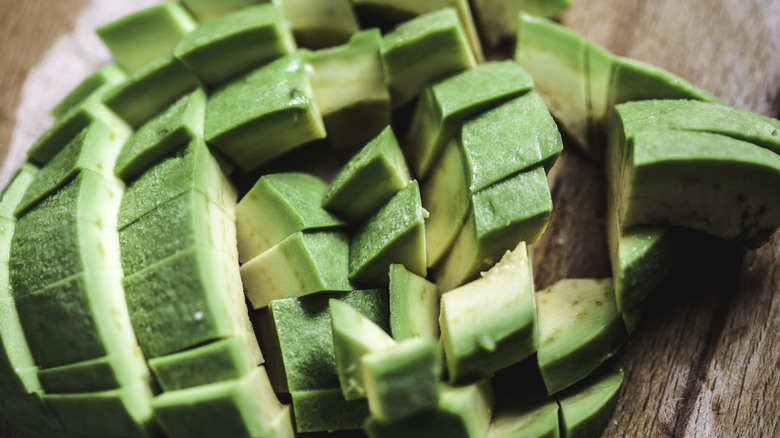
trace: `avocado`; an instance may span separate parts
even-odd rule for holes
[[[333,340],[337,371],[342,392],[346,401],[367,397],[363,379],[363,369],[361,365],[361,358],[370,352],[384,350],[397,343],[381,328],[357,310],[342,301],[331,299],[329,304],[333,333]]]
[[[530,257],[525,242],[520,242],[517,247],[503,256],[501,260],[479,279],[442,294],[440,321],[443,342],[450,382],[456,384],[484,379],[497,371],[520,361],[535,352],[537,346],[533,279]]]
[[[369,142],[345,164],[337,174],[329,187],[322,204],[325,209],[352,222],[360,222],[375,212],[393,196],[405,187],[411,179],[404,156],[391,127],[387,125],[378,136]]]
[[[540,371],[549,394],[553,394],[574,384],[588,375],[618,350],[628,336],[621,315],[617,310],[612,279],[564,279],[535,294],[538,326],[538,348],[537,357]]]
[[[498,46],[501,42],[512,39],[516,36],[516,31],[518,27],[518,17],[521,12],[535,16],[544,17],[556,16],[571,6],[573,0],[474,0],[472,4],[481,35],[487,46],[493,47]]]
[[[486,63],[444,79],[426,88],[422,93],[414,111],[409,131],[406,148],[410,163],[418,178],[425,179],[441,155],[444,147],[459,130],[463,122],[490,108],[529,91],[533,88],[533,80],[529,74],[513,60]]]
[[[43,166],[35,176],[16,209],[15,214],[19,217],[41,200],[50,195],[64,185],[82,170],[87,169],[108,178],[113,178],[112,169],[120,149],[130,134],[129,129],[115,129],[104,123],[96,120],[72,140]]]
[[[245,8],[255,4],[266,3],[268,0],[182,0],[182,3],[190,10],[200,23],[206,23],[215,19],[227,13]]]
[[[308,71],[310,67],[302,51],[297,51],[250,72],[214,90],[208,102],[206,111],[205,140],[221,151],[242,170],[248,172],[286,152],[314,140],[325,138],[326,134],[320,113],[313,100],[313,93]]]
[[[326,293],[275,300],[256,314],[256,323],[259,333],[259,340],[266,359],[266,366],[276,392],[290,393],[309,390],[330,389],[336,390],[342,400],[334,349],[333,331],[328,301],[333,298],[341,300],[367,317],[385,331],[389,329],[387,290],[376,289],[354,291],[343,293]]]
[[[467,40],[461,23],[454,8],[446,8],[441,10],[430,12],[403,23],[382,38],[380,49],[385,71],[385,78],[389,88],[393,108],[397,108],[408,102],[418,95],[425,86],[440,80],[448,76],[476,66],[476,60]]]
[[[38,375],[42,387],[45,392],[51,394],[84,393],[106,391],[131,385],[139,381],[150,382],[151,377],[144,357],[140,349],[136,347],[116,354],[73,364],[38,370]]]
[[[560,437],[559,428],[559,407],[555,399],[534,393],[517,394],[512,401],[503,405],[497,405],[486,438],[556,438]]]
[[[424,276],[426,271],[424,221],[428,214],[421,204],[419,185],[415,179],[395,195],[377,212],[360,225],[355,232],[349,245],[349,279],[355,283],[381,286],[389,284],[387,274],[390,264],[401,263],[408,269],[418,275]]]
[[[278,400],[272,389],[265,369],[261,366],[240,378],[173,391],[166,391],[152,400],[153,414],[168,437],[174,438],[198,436],[226,436],[238,438],[273,437],[292,437],[292,424],[287,410]]]
[[[69,113],[71,109],[78,107],[83,103],[98,90],[110,85],[122,82],[126,79],[127,75],[124,70],[115,63],[111,63],[102,67],[85,79],[55,106],[51,111],[51,115],[58,119]]]
[[[777,184],[780,176],[780,158],[776,153],[753,144],[716,134],[675,130],[647,130],[637,132],[626,141],[628,147],[616,193],[616,202],[620,223],[627,227],[638,225],[675,225],[694,229],[729,240],[736,240],[750,247],[756,247],[767,241],[780,224],[780,214],[770,188]],[[750,173],[751,179],[743,178]]]
[[[399,343],[365,353],[360,361],[363,385],[371,414],[375,418],[391,422],[436,408],[438,404],[440,391],[439,376],[440,371],[437,342],[433,339],[411,338]]]
[[[280,8],[272,4],[263,4],[243,8],[234,12],[230,12],[202,25],[183,37],[174,51],[174,56],[199,77],[206,85],[217,85],[246,71],[294,51],[296,47],[289,28],[282,15]]]
[[[616,372],[604,373],[593,376],[562,392],[556,396],[560,409],[561,434],[566,437],[595,437],[600,435],[606,426],[612,413],[617,405],[619,392],[623,381],[623,369]]]
[[[330,144],[338,151],[350,153],[360,148],[380,134],[384,128],[390,124],[390,96],[385,81],[380,49],[381,33],[376,29],[370,29],[356,33],[343,45],[311,52],[309,59],[312,68],[311,75],[312,87],[317,105],[322,115]]]
[[[323,431],[331,432],[342,430],[355,430],[361,428],[365,420],[370,415],[366,399],[360,399],[348,401],[344,399],[342,392],[338,387],[329,389],[322,389],[299,391],[293,391],[291,395],[295,421],[296,431],[300,433]]]
[[[24,162],[14,174],[0,195],[0,218],[15,222],[17,217],[14,213],[18,205],[32,181],[39,170],[38,166],[30,162]],[[13,229],[3,228],[0,234],[4,242],[7,237],[10,245],[10,237],[13,233]],[[5,253],[9,250],[4,246],[2,251],[5,261],[9,261]]]
[[[345,222],[323,209],[322,203],[329,186],[316,176],[303,173],[290,172],[263,175],[236,206],[236,228],[238,235],[238,249],[240,262],[245,263],[268,250],[292,234],[301,231],[324,230],[338,230],[347,227]]]
[[[349,240],[345,232],[335,231],[300,231],[291,235],[270,249],[255,257],[241,266],[240,270],[247,296],[255,310],[264,307],[272,300],[306,295],[321,292],[346,291],[353,290],[348,278]]]
[[[321,49],[346,43],[352,35],[358,32],[360,28],[350,0],[333,0],[325,2],[318,0],[273,0],[275,4],[279,6],[294,36],[295,42],[301,47],[312,49]]]
[[[114,170],[115,175],[128,183],[160,161],[178,148],[185,146],[193,140],[203,137],[205,116],[206,94],[205,89],[199,88],[193,92],[182,97],[167,109],[147,122],[134,133],[124,144],[116,159],[116,164]]]
[[[449,253],[433,270],[436,285],[442,294],[470,280],[475,279],[478,273],[491,267],[505,252],[514,248],[519,242],[524,241],[530,244],[536,241],[547,226],[552,210],[552,202],[544,166],[538,165],[490,186],[471,196],[471,201],[465,224],[458,234]]]
[[[172,54],[152,62],[148,65],[130,76],[125,82],[118,84],[106,92],[102,99],[106,106],[114,112],[129,125],[135,129],[139,128],[147,121],[162,112],[181,97],[201,86],[200,80],[178,60]]]
[[[435,340],[439,340],[439,295],[435,284],[409,271],[401,264],[391,264],[389,275],[389,297],[391,333],[394,339],[399,342],[410,338],[423,338]]]
[[[198,24],[183,4],[175,2],[163,2],[121,18],[97,29],[97,34],[112,53],[114,59],[126,72],[133,74],[159,58],[171,55],[182,37],[196,28]]]

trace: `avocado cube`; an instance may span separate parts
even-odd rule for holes
[[[456,384],[488,377],[497,371],[522,360],[536,351],[534,288],[530,257],[525,242],[521,242],[514,250],[505,254],[500,261],[481,278],[442,295],[440,320],[444,349],[451,383]]]
[[[561,434],[568,437],[579,436],[594,436],[601,433],[608,423],[609,419],[617,404],[619,393],[623,380],[623,370],[593,376],[562,392],[556,397],[560,406],[560,416]]]
[[[409,271],[402,264],[391,264],[389,275],[389,293],[391,333],[394,339],[398,342],[411,338],[439,339],[439,295],[435,284]]]
[[[307,70],[310,68],[302,52],[298,51],[274,61],[239,78],[215,90],[209,100],[206,112],[205,138],[243,170],[248,172],[286,152],[314,140],[325,138],[325,130],[319,111],[313,101],[312,87]]]
[[[422,15],[400,25],[394,30],[383,37],[381,45],[381,55],[384,63],[385,77],[390,91],[392,106],[396,109],[419,95],[425,86],[438,81],[448,76],[476,66],[475,57],[468,44],[464,31],[454,8],[447,8]]]
[[[136,131],[123,146],[116,160],[114,171],[117,176],[126,182],[131,181],[175,150],[188,144],[193,140],[203,137],[205,116],[206,94],[202,88],[198,88],[193,92],[182,97],[167,109],[147,122]]]
[[[296,47],[288,26],[284,21],[281,10],[274,4],[263,4],[250,6],[224,15],[199,27],[184,37],[176,48],[174,55],[206,84],[217,85],[243,72],[294,51]]]
[[[113,57],[124,70],[131,74],[135,73],[159,58],[171,55],[182,37],[196,28],[198,24],[182,4],[170,1],[158,4],[126,16],[97,29],[97,34],[112,53]]]
[[[572,0],[476,0],[472,3],[479,28],[487,45],[493,47],[506,40],[514,39],[518,25],[518,16],[522,13],[540,17],[551,17],[559,14],[571,6]]]
[[[395,421],[428,410],[435,409],[439,401],[439,366],[437,341],[430,339],[412,338],[388,347],[367,352],[361,359],[363,384],[372,416],[387,421]]]
[[[323,431],[355,430],[361,428],[364,422],[369,415],[369,410],[365,399],[345,400],[340,388],[324,389],[298,391],[293,391],[291,395],[295,421],[296,431],[300,433]]]
[[[0,401],[0,410],[6,419],[10,420],[19,430],[29,434],[24,436],[32,437],[61,436],[65,438],[79,438],[66,434],[60,422],[43,399],[43,391],[37,390],[29,393],[17,394],[6,393]]]
[[[416,106],[408,134],[407,147],[410,163],[418,178],[424,179],[436,163],[444,147],[459,130],[463,122],[490,108],[529,91],[533,89],[534,83],[530,75],[514,61],[490,62],[454,75],[426,88],[422,93]]]
[[[321,292],[346,291],[353,290],[348,278],[349,240],[345,232],[331,231],[302,231],[293,234],[270,249],[252,259],[239,268],[247,295],[253,307],[257,309],[267,306],[272,300],[306,295]]]
[[[135,347],[131,349],[108,356],[77,363],[39,370],[38,375],[43,390],[50,394],[58,394],[98,392],[128,386],[140,381],[150,382],[150,373],[140,348]]]
[[[538,348],[537,357],[540,371],[549,395],[553,394],[572,385],[587,376],[618,350],[628,336],[621,316],[616,307],[612,279],[607,279],[564,279],[535,294],[538,325]]]
[[[234,187],[225,174],[216,158],[202,139],[195,139],[187,146],[176,151],[143,173],[137,178],[128,183],[127,188],[121,202],[118,221],[118,226],[120,230],[157,207],[182,194],[192,190],[198,191],[223,210],[231,219],[235,218],[235,204],[237,195]]]
[[[377,137],[372,140],[344,165],[332,182],[322,202],[324,208],[352,222],[360,222],[376,211],[410,182],[411,178],[403,154],[391,127],[387,126]]]
[[[266,365],[275,391],[290,393],[309,390],[330,389],[336,390],[342,399],[336,363],[331,315],[329,309],[329,300],[333,298],[341,300],[367,317],[385,331],[389,329],[387,290],[376,289],[336,293],[315,294],[302,297],[275,300],[257,314],[257,324],[259,332],[259,340],[266,359]]]
[[[263,436],[292,436],[292,425],[289,419],[289,415],[276,397],[270,385],[266,371],[263,367],[258,367],[241,378],[173,391],[167,391],[152,400],[154,415],[158,419],[163,430],[171,437],[204,436],[227,436],[239,438],[251,438]],[[271,431],[279,432],[286,430],[286,434],[276,435]]]
[[[368,318],[344,302],[332,298],[329,303],[333,333],[333,338],[337,371],[342,392],[346,401],[367,397],[363,381],[363,373],[361,365],[361,357],[373,351],[379,351],[393,346],[397,343],[381,328]]]
[[[156,380],[164,391],[172,391],[240,378],[248,374],[264,361],[254,333],[244,333],[215,341],[180,352],[150,359],[149,366],[154,374]]]
[[[357,33],[346,43],[340,46],[311,52],[309,58],[312,68],[311,77],[313,92],[323,119],[329,141],[334,148],[340,151],[351,152],[363,146],[378,135],[390,122],[390,96],[385,82],[383,66],[380,54],[381,35],[376,28]]]
[[[588,69],[588,88],[590,108],[588,127],[590,137],[588,143],[589,149],[594,153],[590,154],[598,159],[603,159],[608,124],[612,109],[609,105],[610,92],[613,65],[616,57],[604,48],[592,41],[585,40],[585,50]]]
[[[504,405],[497,405],[495,413],[491,421],[490,427],[486,438],[546,438],[559,437],[559,407],[554,398],[534,393],[516,394],[514,399]]]
[[[135,129],[141,127],[144,123],[162,112],[184,95],[201,86],[200,80],[177,59],[171,55],[157,60],[130,76],[127,81],[109,90],[103,98],[103,102],[129,125]]]
[[[27,394],[40,390],[41,386],[37,374],[38,370],[31,353],[24,334],[14,300],[9,297],[0,297],[0,389],[5,395],[18,394]],[[0,275],[0,287],[7,286],[7,276],[5,282]]]
[[[552,210],[552,202],[544,167],[539,165],[490,186],[471,196],[471,202],[466,223],[459,233],[448,255],[434,269],[435,282],[442,293],[450,290],[476,277],[479,272],[489,268],[508,250],[512,249],[521,241],[531,244],[537,240],[547,226]]]
[[[288,22],[298,46],[313,49],[321,49],[346,43],[352,35],[358,32],[360,28],[350,0],[273,0],[283,12],[285,20]]]
[[[206,23],[230,12],[239,10],[257,4],[268,3],[271,0],[182,0],[182,2],[193,14],[200,23]]]
[[[236,206],[236,227],[238,235],[238,249],[240,261],[244,263],[263,253],[294,233],[306,230],[337,230],[346,226],[345,222],[325,210],[322,206],[328,185],[316,176],[303,173],[290,172],[263,175]]]
[[[123,270],[126,277],[182,252],[194,248],[199,248],[205,251],[214,251],[235,258],[237,257],[235,222],[219,208],[198,191],[191,190],[161,205],[119,231],[119,240]]]
[[[151,408],[152,392],[147,382],[137,382],[131,385],[107,391],[85,393],[63,394],[43,394],[43,399],[60,422],[65,431],[80,436],[125,436],[142,437],[153,436],[156,429]]]
[[[72,140],[42,167],[26,191],[15,212],[17,216],[22,215],[37,202],[56,191],[81,171],[87,169],[95,172],[107,178],[113,178],[112,169],[120,149],[131,133],[127,128],[115,129],[97,119]]]
[[[58,119],[66,115],[70,110],[79,106],[83,103],[98,90],[108,85],[119,83],[125,80],[127,75],[123,69],[116,64],[112,63],[100,68],[96,72],[85,79],[75,88],[58,104],[51,110],[51,115]]]
[[[399,262],[418,275],[424,276],[426,272],[424,221],[428,214],[421,204],[419,185],[416,181],[412,181],[385,204],[382,208],[359,227],[350,242],[349,257],[349,277],[351,281],[363,284],[388,285],[387,273],[390,265]]]
[[[7,184],[0,195],[0,218],[6,219],[12,221],[16,221],[16,216],[14,212],[21,201],[27,189],[34,179],[39,169],[35,164],[25,161],[13,175],[11,179]],[[10,236],[13,232],[8,232],[4,230],[3,236]]]

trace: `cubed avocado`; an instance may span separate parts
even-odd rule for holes
[[[0,302],[0,389],[5,394],[28,394],[42,389],[37,374],[38,370],[24,335],[14,300],[9,297],[1,297]]]
[[[439,295],[435,284],[409,271],[402,264],[394,264],[390,265],[389,280],[390,323],[392,336],[397,341],[418,337],[435,340],[439,339]]]
[[[607,424],[612,413],[617,405],[619,392],[623,381],[623,371],[619,370],[617,372],[601,373],[590,377],[556,396],[560,409],[560,415],[561,435],[567,437],[580,437],[597,436],[602,433]]]
[[[66,115],[72,109],[79,106],[97,90],[103,88],[107,85],[115,84],[124,81],[127,76],[124,70],[116,64],[112,63],[102,67],[93,74],[86,78],[61,101],[51,111],[51,115],[58,119]]]
[[[482,36],[487,46],[494,47],[505,41],[515,39],[518,23],[518,17],[520,13],[524,13],[535,16],[544,17],[556,16],[571,6],[573,0],[473,0],[472,7]]]
[[[346,223],[323,208],[323,199],[329,186],[318,177],[305,173],[290,172],[263,175],[236,206],[236,228],[238,235],[239,260],[244,263],[263,253],[293,234],[299,231],[326,230],[338,230],[346,227]]]
[[[205,132],[206,140],[222,152],[243,170],[248,172],[290,150],[312,141],[325,138],[325,129],[320,113],[313,100],[313,93],[308,71],[310,67],[302,51],[297,51],[248,73],[213,91],[207,106]]]
[[[0,218],[6,219],[12,221],[16,221],[16,216],[14,212],[22,199],[27,189],[34,179],[40,168],[32,163],[26,162],[16,171],[0,195]],[[4,229],[3,235],[10,237],[13,230]],[[10,245],[10,238],[8,242]]]
[[[291,395],[295,421],[296,431],[300,433],[323,431],[331,432],[342,430],[353,430],[360,429],[369,415],[369,410],[365,399],[346,401],[339,387],[330,389],[323,389],[299,391],[293,391]]]
[[[106,45],[119,65],[126,71],[132,74],[158,59],[171,54],[183,36],[195,29],[198,24],[182,3],[167,1],[128,15],[97,29],[97,34]]]
[[[351,0],[331,0],[327,1],[315,0],[273,0],[283,12],[284,16],[290,27],[298,46],[313,49],[320,49],[334,46],[345,43],[351,36],[359,31],[360,27],[352,7]]]
[[[271,3],[246,7],[224,15],[199,27],[184,37],[176,48],[174,54],[185,66],[196,74],[206,85],[217,85],[250,69],[294,51],[296,47],[289,28],[282,15],[281,9]]]
[[[147,122],[136,131],[125,143],[116,159],[115,174],[124,181],[128,183],[178,148],[184,147],[193,140],[203,137],[206,100],[206,91],[199,87],[193,92],[182,97],[167,109]]]
[[[534,392],[516,393],[514,399],[504,404],[497,403],[496,410],[491,421],[490,427],[486,438],[557,438],[561,436],[559,432],[559,407],[555,399],[544,394],[538,394]]]
[[[84,393],[106,391],[132,385],[138,382],[150,382],[150,373],[140,348],[136,347],[126,351],[78,363],[39,370],[38,374],[43,390],[50,394]]]
[[[268,2],[268,0],[182,0],[182,2],[193,14],[201,23],[206,23],[215,19],[227,13],[239,10],[249,6]]]

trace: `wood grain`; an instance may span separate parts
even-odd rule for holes
[[[754,252],[698,236],[687,237],[687,248],[679,255],[676,269],[648,301],[640,327],[616,359],[616,365],[625,368],[626,378],[617,410],[603,436],[610,437],[738,437],[776,436],[780,426],[780,274],[780,236]],[[575,0],[575,6],[561,18],[564,24],[606,46],[610,51],[664,67],[736,106],[780,118],[780,0]],[[568,147],[549,176],[555,207],[547,233],[533,248],[537,286],[544,287],[562,278],[608,276],[609,267],[604,240],[604,181],[600,166]],[[67,30],[84,0],[0,1],[0,154],[5,154],[24,77],[57,35]],[[0,423],[0,437],[11,433]]]

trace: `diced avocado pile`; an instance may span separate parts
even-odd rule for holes
[[[670,269],[676,236],[686,227],[757,247],[780,226],[780,206],[772,188],[780,185],[780,122],[731,108],[665,71],[613,55],[555,23],[523,13],[552,16],[569,6],[569,1],[476,1],[456,0],[273,0],[185,0],[162,3],[104,26],[97,31],[117,61],[87,79],[51,111],[57,123],[29,149],[28,157],[0,198],[0,411],[31,437],[175,437],[288,438],[301,434],[361,429],[370,437],[485,437],[598,436],[614,408],[624,374],[604,366],[636,326],[643,301]],[[529,248],[546,229],[553,206],[546,176],[564,147],[558,124],[590,154],[604,160],[609,183],[607,222],[614,278],[564,280],[536,292]],[[330,148],[345,161],[332,179],[309,170],[278,171],[294,152]],[[517,36],[516,59],[485,63],[477,28],[489,45]]]

